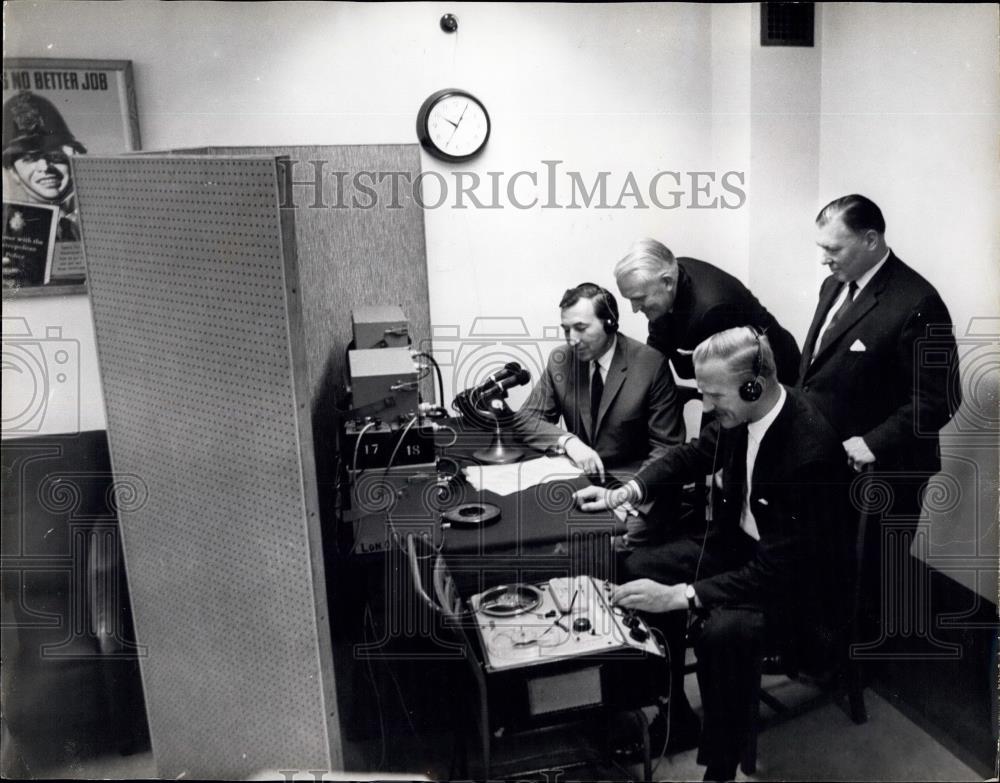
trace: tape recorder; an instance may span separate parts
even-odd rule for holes
[[[552,578],[541,585],[517,584],[497,586],[472,597],[471,602],[487,670],[499,671],[586,656],[626,651],[633,654],[639,651],[662,658],[666,653],[639,616],[611,604],[610,597],[613,586],[608,582],[588,576]]]

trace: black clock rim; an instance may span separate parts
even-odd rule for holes
[[[491,135],[492,125],[490,116],[484,104],[474,94],[459,88],[447,88],[434,92],[424,100],[417,115],[416,128],[418,140],[427,152],[433,156],[446,162],[461,162],[469,160],[477,156],[485,147]],[[432,107],[445,98],[454,96],[460,96],[475,102],[483,112],[486,119],[486,134],[481,145],[474,152],[464,155],[453,155],[443,151],[436,147],[430,137],[426,126],[427,118]]]

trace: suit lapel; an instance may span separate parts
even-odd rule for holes
[[[604,418],[612,402],[626,379],[628,366],[628,360],[624,337],[619,335],[614,353],[604,383],[604,387],[596,423],[598,433]],[[588,396],[588,409],[589,407],[589,394]]]
[[[778,446],[783,443],[786,448],[789,441],[785,431],[793,418],[793,409],[796,404],[792,394],[786,387],[786,397],[782,408],[765,433],[755,460],[752,481],[752,487],[759,487],[767,482],[769,470],[780,464],[788,455]]]
[[[728,445],[723,466],[723,491],[729,511],[728,519],[738,526],[742,510],[742,503],[746,479],[746,463],[748,436],[747,426],[745,424],[734,430],[720,432],[720,437],[725,437]]]
[[[800,367],[799,378],[804,379],[812,362],[813,350],[818,332],[821,327],[832,304],[842,286],[836,283],[831,276],[822,288],[819,301],[803,347]]]
[[[850,307],[824,337],[824,346],[816,355],[813,361],[813,365],[817,365],[823,361],[825,357],[829,356],[833,348],[837,345],[844,333],[856,323],[877,304],[877,296],[869,283],[862,291]]]
[[[895,264],[898,261],[891,252],[884,265],[870,282],[866,285],[852,305],[843,315],[830,331],[823,348],[812,360],[809,368],[815,368],[832,355],[833,349],[841,343],[842,336],[878,304],[879,297],[888,284]],[[826,318],[824,312],[821,322]],[[809,334],[814,338],[812,329]],[[811,353],[811,342],[808,347]]]

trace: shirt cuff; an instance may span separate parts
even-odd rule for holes
[[[630,494],[629,501],[634,504],[641,504],[643,500],[643,494],[644,494],[640,485],[634,478],[624,485],[629,489]]]

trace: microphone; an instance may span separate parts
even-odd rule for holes
[[[492,374],[483,382],[468,392],[469,398],[480,398],[489,394],[498,394],[503,395],[507,389],[527,384],[530,380],[530,373],[522,368],[518,362],[510,362],[501,369]]]

